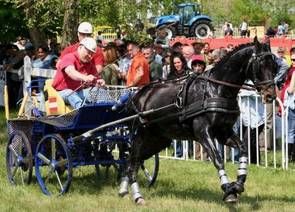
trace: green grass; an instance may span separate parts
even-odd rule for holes
[[[6,131],[4,123],[0,123],[2,127],[0,138],[0,205],[0,211],[112,211],[295,211],[295,171],[289,171],[277,170],[270,168],[265,168],[253,166],[249,167],[249,176],[246,183],[246,190],[240,198],[239,204],[231,205],[225,204],[222,200],[222,195],[216,170],[212,164],[208,162],[204,162],[165,160],[160,160],[160,172],[155,186],[149,189],[144,184],[143,176],[140,180],[141,189],[146,201],[146,206],[136,206],[133,202],[130,195],[123,198],[117,197],[118,185],[115,172],[112,168],[107,176],[103,171],[100,177],[96,176],[94,167],[85,167],[74,169],[74,176],[70,190],[66,195],[59,197],[48,197],[43,195],[34,177],[31,185],[25,186],[12,186],[8,183],[6,175],[5,158]],[[236,166],[232,164],[226,165],[231,181],[236,179]]]

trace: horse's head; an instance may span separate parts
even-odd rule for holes
[[[268,44],[259,43],[256,37],[255,36],[254,43],[254,49],[251,57],[248,64],[248,71],[250,71],[250,78],[254,83],[254,85],[258,91],[262,94],[263,100],[265,102],[271,102],[276,98],[274,79],[277,69],[276,57],[271,52],[270,45]]]

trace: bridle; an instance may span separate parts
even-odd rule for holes
[[[255,88],[268,87],[272,86],[275,84],[273,79],[271,80],[258,81],[257,73],[260,69],[259,65],[262,59],[263,59],[267,56],[271,56],[273,59],[274,61],[276,56],[273,53],[269,52],[262,52],[258,54],[257,55],[254,51],[248,63],[246,70],[246,74],[249,72],[250,68],[251,67],[252,67],[252,71],[254,79],[253,83]]]
[[[241,89],[250,90],[257,90],[257,88],[270,87],[274,85],[274,80],[270,80],[258,81],[257,75],[256,74],[259,69],[259,62],[264,58],[267,56],[272,56],[274,59],[275,55],[270,52],[264,52],[257,54],[254,52],[248,62],[246,70],[246,75],[251,69],[252,66],[252,71],[254,74],[254,80],[253,84],[244,83],[243,85],[235,84],[233,83],[220,80],[217,80],[209,77],[203,76],[198,76],[197,78],[212,82],[217,84],[224,85],[230,87]]]

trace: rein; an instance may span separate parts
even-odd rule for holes
[[[242,89],[240,88],[247,90],[256,90],[255,85],[247,84],[245,83],[244,85],[240,85],[224,81],[218,80],[203,76],[199,76],[198,79],[202,79],[205,80],[218,84],[225,85],[225,86],[237,88]]]

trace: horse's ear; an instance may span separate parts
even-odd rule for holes
[[[264,42],[268,50],[271,50],[270,40],[269,37],[266,37],[264,40]]]
[[[256,37],[255,35],[254,40],[255,47],[257,50],[260,49],[261,45],[258,40],[257,36]]]
[[[259,42],[257,36],[255,36],[254,39],[254,43]]]
[[[253,41],[255,44],[256,45],[260,44],[259,43],[257,36],[255,36],[254,39],[254,41]]]

